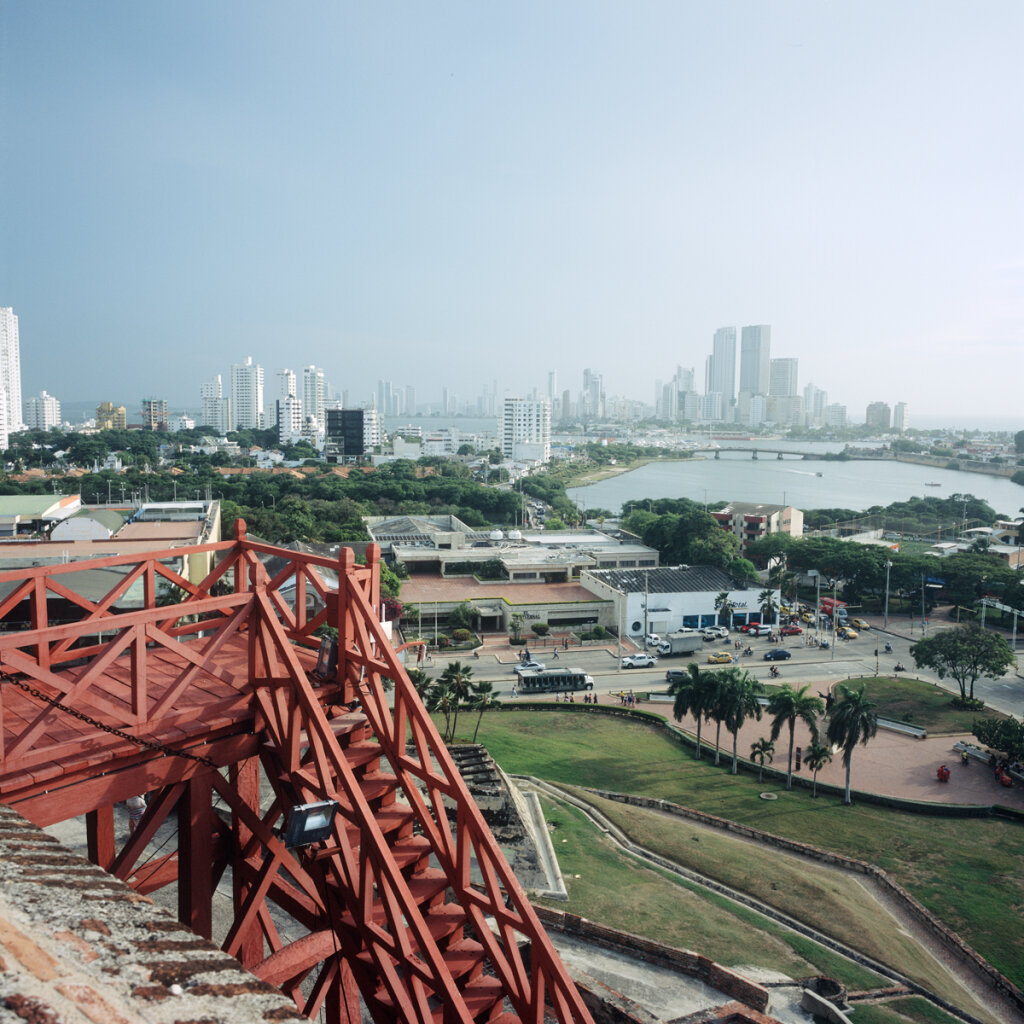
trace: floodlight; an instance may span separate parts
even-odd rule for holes
[[[337,801],[326,800],[295,806],[289,814],[284,838],[287,846],[292,848],[309,845],[327,838],[330,834],[334,817],[338,809]]]

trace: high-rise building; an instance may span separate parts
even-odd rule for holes
[[[408,416],[415,416],[417,413],[417,408],[416,391],[415,387],[408,384],[405,388],[405,396],[404,413]]]
[[[298,397],[296,374],[291,369],[283,368],[274,371],[273,380],[273,389],[269,401],[274,404],[288,397]]]
[[[586,367],[583,372],[583,391],[581,397],[580,417],[593,420],[603,418],[604,411],[603,376]]]
[[[326,394],[325,374],[323,369],[314,365],[310,365],[303,368],[303,390],[301,395],[303,412],[306,419],[314,418],[318,429],[324,429],[324,418]]]
[[[239,429],[261,429],[264,425],[264,367],[253,363],[252,357],[247,357],[243,364],[233,364],[231,368],[232,402],[232,414],[234,425]]]
[[[894,407],[892,424],[893,430],[902,434],[909,428],[909,419],[907,403],[903,402],[899,402]]]
[[[275,420],[278,433],[278,437],[281,442],[292,442],[297,439],[302,432],[303,424],[303,402],[292,393],[282,398],[278,398],[275,403]]]
[[[732,407],[736,396],[735,377],[736,353],[736,329],[732,327],[723,327],[715,331],[712,352],[706,364],[705,394],[717,393],[720,397],[721,413],[714,419],[722,419]]]
[[[825,425],[830,428],[842,428],[846,426],[847,422],[847,413],[846,406],[841,404],[830,404],[825,406],[823,413],[823,417]]]
[[[125,430],[127,426],[126,410],[124,406],[115,406],[110,402],[102,402],[96,409],[96,427],[100,430]]]
[[[325,413],[326,419],[326,432],[325,455],[329,461],[346,462],[362,459],[366,453],[364,415],[368,411],[361,409],[327,409]]]
[[[504,400],[500,434],[503,454],[506,458],[545,462],[549,460],[551,436],[550,423],[550,404],[547,399],[533,400],[507,396]]]
[[[772,397],[785,398],[791,398],[798,395],[798,358],[779,358],[770,360],[770,375],[768,395]]]
[[[13,307],[0,307],[0,387],[5,395],[6,415],[4,424],[9,432],[22,429],[23,423],[18,318],[13,312]]]
[[[200,396],[202,405],[201,418],[201,426],[208,426],[222,434],[226,434],[232,427],[230,411],[230,399],[222,394],[222,377],[218,374],[211,381],[200,383]]]
[[[548,379],[547,394],[549,399],[553,402],[558,398],[558,376],[557,371],[553,370],[548,372]]]
[[[741,336],[741,353],[739,391],[755,395],[768,395],[770,382],[770,341],[771,329],[769,325],[743,326]]]
[[[865,423],[868,428],[886,431],[890,429],[891,419],[891,410],[888,404],[884,402],[873,402],[867,406]]]
[[[39,396],[27,399],[25,406],[25,419],[27,430],[49,430],[61,425],[61,410],[59,400],[49,394],[44,389]]]
[[[805,387],[803,392],[804,422],[808,427],[819,427],[825,424],[825,409],[828,405],[828,393],[817,387],[812,383],[808,383]]]
[[[142,400],[141,416],[143,429],[167,432],[169,428],[168,402],[164,399],[147,398]]]

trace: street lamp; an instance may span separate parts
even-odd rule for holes
[[[890,571],[893,565],[892,560],[886,560],[886,583],[884,609],[884,619],[883,628],[887,630],[888,624],[889,587],[890,575]]]

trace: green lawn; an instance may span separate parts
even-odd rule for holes
[[[975,720],[988,717],[1003,718],[1008,717],[989,708],[982,712],[958,710],[952,706],[953,695],[936,685],[905,677],[878,677],[855,681],[852,685],[857,686],[864,682],[868,696],[878,704],[877,713],[882,716],[922,727],[935,734],[969,733]]]
[[[508,772],[534,775],[554,781],[664,799],[874,863],[885,870],[1019,986],[1024,982],[1024,930],[1017,926],[1024,903],[1024,826],[997,819],[937,819],[865,805],[844,808],[835,797],[812,798],[803,789],[786,793],[777,782],[758,784],[754,775],[729,776],[726,766],[717,769],[707,762],[699,762],[649,726],[596,714],[579,713],[567,707],[562,711],[485,714],[478,739]],[[768,787],[780,795],[776,801],[763,801],[757,795]]]

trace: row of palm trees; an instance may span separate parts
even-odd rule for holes
[[[764,623],[771,624],[775,622],[776,614],[779,610],[779,603],[776,599],[774,589],[765,589],[760,592],[757,599],[757,603]],[[715,599],[714,606],[718,614],[720,624],[728,626],[732,624],[735,606],[728,591],[722,591]]]
[[[670,684],[670,693],[674,697],[673,716],[678,721],[691,714],[696,720],[696,758],[701,759],[702,724],[715,721],[715,765],[720,763],[720,734],[723,724],[733,737],[731,774],[737,774],[738,731],[749,719],[760,721],[765,710],[771,719],[770,739],[758,740],[751,748],[752,758],[760,762],[762,775],[764,763],[772,760],[776,743],[784,729],[788,730],[786,789],[792,789],[793,760],[796,724],[799,720],[807,725],[813,739],[803,758],[814,774],[813,796],[816,796],[816,774],[831,758],[833,748],[841,748],[846,769],[845,803],[850,804],[852,755],[858,744],[866,744],[877,732],[876,703],[866,697],[863,687],[858,690],[839,684],[838,697],[825,717],[827,743],[822,743],[821,721],[826,709],[821,698],[810,693],[810,683],[798,689],[786,684],[770,692],[765,706],[760,699],[766,692],[762,683],[743,669],[732,667],[715,671],[704,671],[697,663],[690,663],[685,675]]]
[[[428,712],[442,714],[445,724],[442,738],[445,743],[452,742],[456,735],[459,712],[464,709],[478,712],[472,742],[475,744],[483,713],[500,707],[501,703],[496,696],[493,683],[485,680],[473,681],[472,668],[458,661],[450,662],[438,678],[431,682],[423,672],[410,673],[410,677]]]

